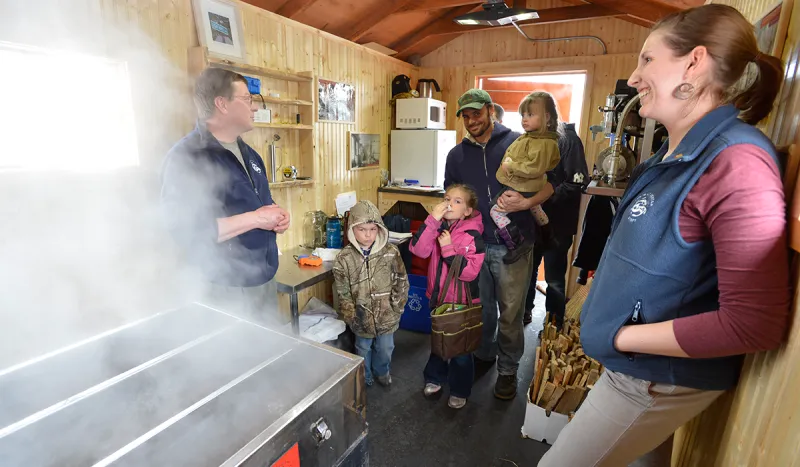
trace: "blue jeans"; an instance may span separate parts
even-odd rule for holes
[[[389,374],[390,370],[391,357],[394,347],[393,333],[378,336],[374,338],[368,338],[356,336],[355,345],[357,354],[365,359],[365,380],[367,385],[373,385],[373,368],[376,376],[384,376]]]
[[[479,277],[480,300],[483,307],[483,333],[481,346],[474,355],[481,360],[492,361],[497,357],[497,369],[499,375],[513,375],[517,373],[519,362],[524,352],[524,334],[523,321],[525,302],[530,281],[533,256],[533,251],[511,264],[504,264],[502,260],[508,250],[503,245],[487,244],[484,262]]]
[[[442,386],[446,382],[449,384],[451,396],[466,398],[470,397],[474,376],[474,367],[473,358],[471,354],[460,355],[447,361],[436,355],[431,353],[423,374],[426,383],[433,383]]]

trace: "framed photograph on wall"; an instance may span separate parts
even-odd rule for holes
[[[318,121],[324,121],[342,123],[355,123],[355,87],[349,84],[323,79],[318,79]]]
[[[348,158],[350,171],[351,170],[380,168],[380,134],[374,134],[349,132],[349,156]]]
[[[227,0],[192,0],[196,26],[200,44],[208,49],[209,53],[238,62],[245,62],[245,52],[244,37],[241,18],[241,13],[237,4]]]
[[[760,52],[782,58],[786,38],[794,0],[779,0],[766,7],[754,23],[754,30]],[[786,80],[774,104],[773,111],[769,117],[758,126],[780,147],[793,140],[796,129],[794,125],[786,129],[786,114],[785,110],[794,85],[794,80]],[[754,66],[749,73],[751,80],[756,78]],[[793,55],[787,60],[791,63],[797,59]],[[787,69],[792,69],[787,62]]]

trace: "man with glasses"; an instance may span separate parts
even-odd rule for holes
[[[471,89],[459,98],[456,116],[462,118],[467,133],[462,142],[450,151],[446,161],[444,187],[457,183],[470,184],[479,196],[478,206],[483,218],[484,227],[483,240],[486,245],[486,254],[479,278],[480,299],[483,306],[483,337],[481,346],[475,353],[476,369],[480,374],[497,361],[498,376],[494,390],[495,397],[506,400],[514,399],[517,392],[517,371],[524,349],[523,311],[532,265],[532,252],[512,264],[504,264],[503,259],[507,251],[505,245],[495,235],[496,227],[489,214],[492,198],[500,192],[501,186],[497,180],[496,175],[506,151],[513,141],[520,135],[495,121],[495,108],[488,92],[478,89]],[[545,201],[553,192],[552,186],[547,184],[534,196],[527,199],[515,191],[506,191],[498,200],[497,205],[506,212],[524,211]]]
[[[169,151],[163,166],[161,196],[168,227],[190,262],[200,270],[208,284],[204,299],[210,304],[249,320],[265,324],[274,323],[277,312],[277,288],[273,278],[278,266],[276,234],[285,232],[289,228],[290,218],[288,212],[276,205],[272,199],[263,161],[259,154],[242,140],[241,135],[252,130],[255,109],[245,79],[239,74],[219,68],[207,68],[196,80],[194,99],[199,118],[195,129]]]

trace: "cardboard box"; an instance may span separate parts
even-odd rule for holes
[[[534,439],[538,441],[543,441],[551,445],[553,444],[562,430],[567,424],[569,420],[568,416],[551,411],[549,415],[545,409],[536,405],[532,402],[530,396],[531,392],[529,389],[524,423],[521,429],[522,437],[527,438]]]

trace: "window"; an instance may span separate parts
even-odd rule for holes
[[[561,120],[568,123],[580,124],[583,109],[586,80],[586,74],[581,72],[555,74],[551,73],[544,73],[525,75],[497,76],[477,76],[478,87],[485,90],[491,95],[493,100],[503,106],[505,113],[503,120],[503,124],[515,131],[522,132],[521,117],[518,111],[519,104],[525,96],[534,91],[546,91],[553,95],[558,107]]]
[[[139,165],[139,158],[128,70],[125,63],[96,57],[52,51],[0,42],[0,61],[3,65],[4,73],[0,74],[0,102],[4,103],[0,117],[0,171],[63,171],[94,172]]]

